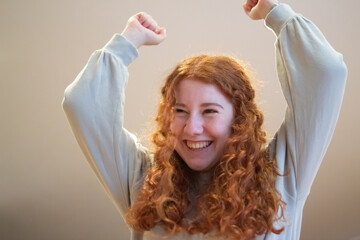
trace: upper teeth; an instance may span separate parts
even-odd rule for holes
[[[187,146],[191,149],[199,149],[204,148],[210,145],[211,142],[210,141],[198,142],[191,142],[187,141]]]

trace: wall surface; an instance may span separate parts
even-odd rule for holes
[[[140,11],[147,11],[167,28],[168,38],[161,46],[140,48],[140,56],[130,67],[131,78],[127,88],[125,127],[131,131],[140,134],[144,132],[156,106],[161,81],[177,61],[193,54],[204,52],[211,52],[231,54],[250,63],[264,86],[259,92],[259,102],[264,110],[268,132],[271,137],[282,122],[285,105],[276,76],[274,58],[274,35],[266,29],[261,21],[251,21],[242,11],[242,1],[202,0],[193,1],[143,0],[132,1],[116,0],[73,0],[1,0],[0,15],[0,172],[0,239],[16,240],[25,239],[43,240],[82,239],[90,240],[103,239],[128,239],[129,232],[121,217],[111,202],[88,165],[77,144],[61,107],[64,88],[70,84],[85,64],[91,53],[105,44],[115,32],[120,32],[129,16]],[[335,48],[343,54],[349,70],[349,76],[342,110],[334,136],[320,169],[305,207],[301,239],[351,240],[360,235],[360,146],[358,138],[360,134],[360,94],[360,75],[359,58],[360,16],[357,12],[360,8],[360,0],[297,0],[286,0],[294,9],[315,22]]]

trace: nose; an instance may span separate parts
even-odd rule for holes
[[[196,114],[191,114],[187,120],[184,129],[184,133],[190,136],[198,135],[203,133],[203,126],[204,122],[201,116],[199,116]]]

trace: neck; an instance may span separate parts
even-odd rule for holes
[[[189,174],[190,178],[189,195],[190,204],[188,207],[187,212],[186,214],[189,219],[196,219],[198,216],[198,206],[197,206],[199,198],[200,197],[207,191],[212,179],[213,174],[213,170],[199,172],[197,171],[190,170]]]
[[[191,171],[190,176],[191,176],[190,181],[191,181],[190,186],[190,188],[193,192],[195,196],[200,196],[204,194],[208,188],[211,182],[213,175],[213,169],[209,169],[211,170],[203,171]]]

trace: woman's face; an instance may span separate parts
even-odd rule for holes
[[[234,115],[232,104],[226,96],[222,93],[218,87],[212,84],[202,82],[195,79],[184,79],[175,87],[175,94],[176,102],[174,106],[174,118],[171,124],[171,130],[176,138],[176,144],[175,149],[177,152],[190,168],[196,171],[206,171],[213,167],[221,158],[225,144],[231,132],[231,126]]]

